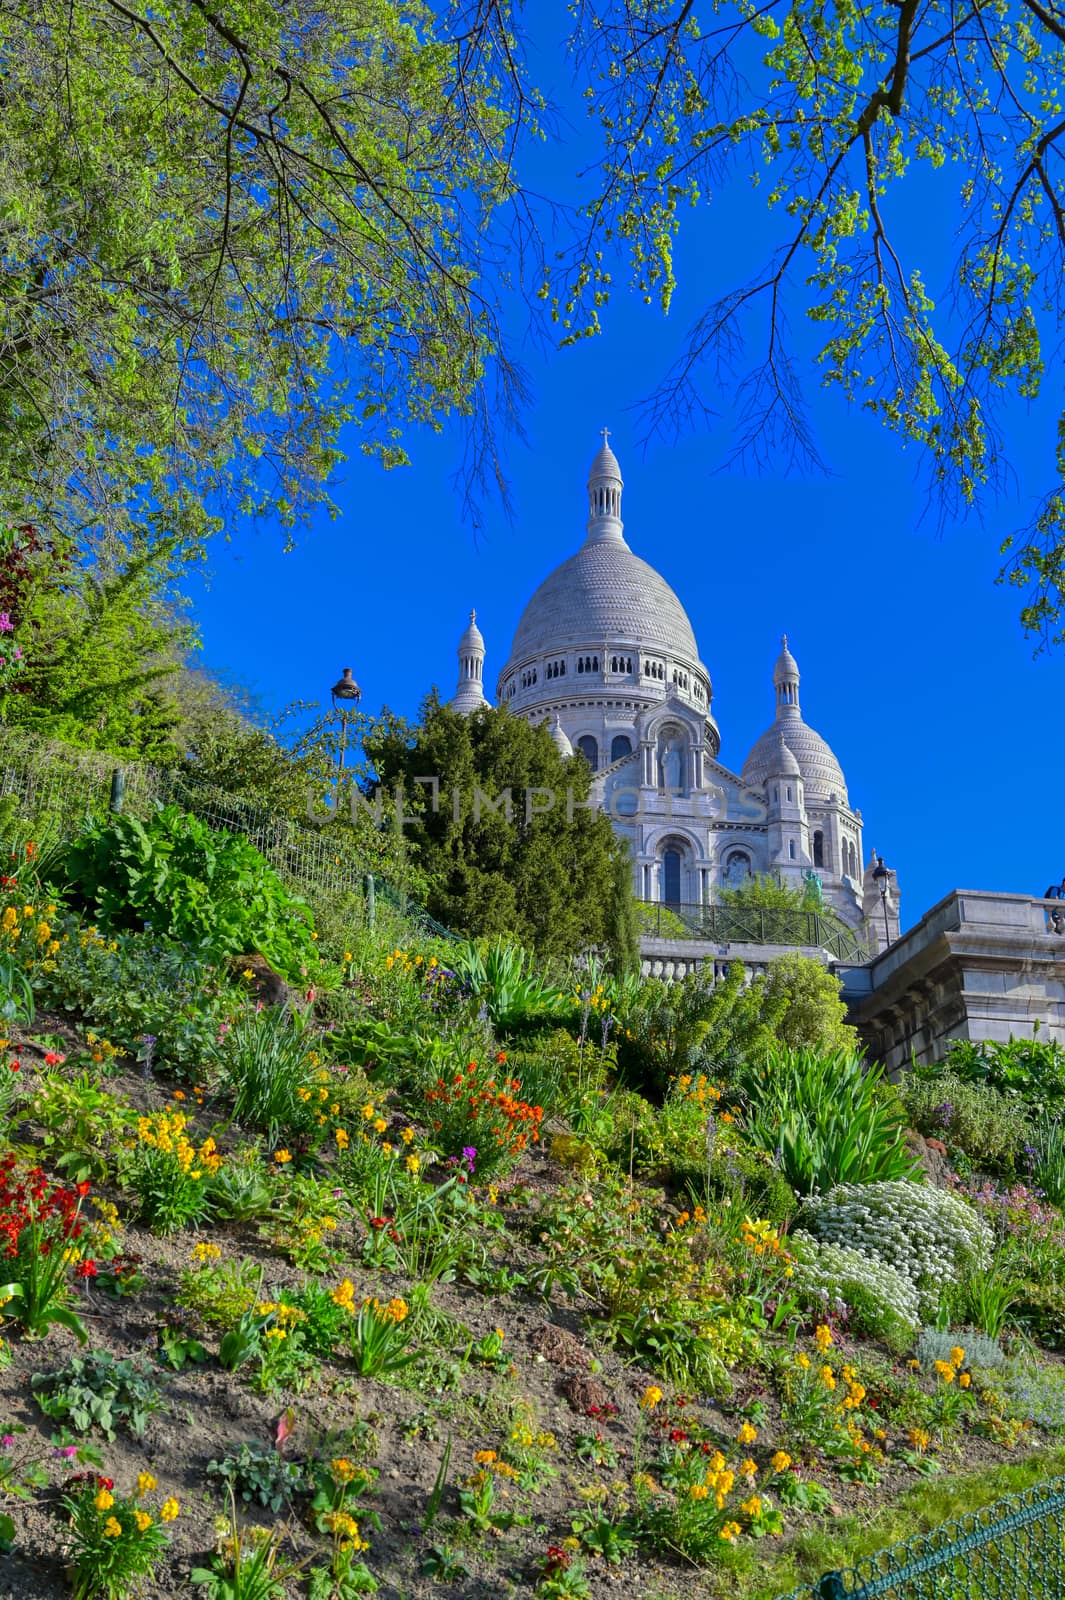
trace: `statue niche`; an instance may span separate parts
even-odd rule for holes
[[[658,744],[658,788],[676,794],[686,793],[685,776],[687,745],[681,730],[674,727],[666,727],[660,734]]]

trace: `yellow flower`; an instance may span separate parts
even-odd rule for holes
[[[819,1375],[823,1384],[828,1390],[833,1391],[836,1386],[836,1379],[831,1367],[827,1365],[821,1367]]]
[[[918,1451],[924,1451],[930,1442],[930,1435],[926,1430],[919,1428],[912,1428],[909,1433],[909,1440],[912,1446]]]
[[[971,1375],[966,1372],[959,1374],[958,1380],[959,1388],[963,1389],[968,1389],[971,1385]]]
[[[345,1129],[339,1127],[335,1130],[334,1137],[337,1145],[340,1150],[344,1150],[348,1148],[350,1144],[350,1137]]]
[[[354,1464],[347,1458],[336,1458],[330,1463],[332,1473],[337,1482],[346,1483],[351,1481],[357,1470]]]
[[[411,1153],[406,1157],[405,1164],[407,1170],[412,1174],[417,1174],[420,1169],[420,1157],[415,1153]]]
[[[489,1466],[498,1460],[497,1452],[485,1449],[477,1452],[474,1457],[475,1463],[481,1466]]]
[[[378,1134],[382,1134],[387,1130],[388,1124],[385,1119],[379,1117],[373,1123],[374,1129]]]
[[[689,1496],[694,1500],[700,1501],[708,1498],[709,1490],[705,1484],[692,1484],[689,1489]]]
[[[740,1536],[741,1530],[739,1524],[733,1521],[730,1521],[725,1523],[719,1531],[719,1538],[728,1542],[734,1542]]]
[[[935,1370],[943,1383],[948,1384],[952,1382],[956,1375],[954,1366],[949,1362],[938,1360],[934,1363]]]
[[[247,980],[252,980],[254,977],[254,972],[250,969],[243,969],[242,976]]]
[[[394,1321],[398,1323],[406,1319],[408,1312],[408,1307],[405,1301],[400,1298],[394,1298],[390,1300],[386,1309]]]
[[[755,1518],[760,1514],[762,1507],[762,1502],[759,1496],[753,1494],[747,1501],[743,1502],[740,1508],[743,1514],[750,1518]]]
[[[779,1450],[774,1453],[770,1460],[770,1465],[774,1473],[782,1473],[788,1470],[792,1464],[792,1459],[784,1450]]]
[[[738,1442],[742,1444],[752,1444],[757,1438],[757,1431],[750,1423],[745,1421],[741,1426],[737,1435]]]
[[[150,1472],[144,1471],[139,1474],[137,1481],[137,1495],[144,1495],[157,1487],[157,1480]]]
[[[824,1354],[833,1344],[833,1336],[828,1326],[823,1324],[816,1327],[815,1334],[815,1342],[819,1351]]]
[[[106,1511],[111,1509],[114,1504],[114,1496],[107,1490],[101,1488],[94,1499],[94,1506],[99,1511]]]
[[[373,1119],[376,1113],[374,1105],[371,1102],[362,1107],[361,1114],[364,1120],[369,1121]]]
[[[640,1403],[641,1409],[653,1410],[660,1404],[663,1398],[663,1391],[656,1385],[651,1384],[646,1388]]]
[[[956,1346],[949,1351],[949,1361],[956,1369],[960,1368],[964,1363],[965,1357],[965,1352],[963,1348]]]
[[[400,1136],[404,1144],[408,1145],[413,1142],[415,1135],[413,1129],[409,1127],[405,1127],[402,1131]]]
[[[283,1148],[276,1151],[274,1155],[274,1162],[281,1164],[285,1164],[291,1162],[292,1157],[289,1151]]]
[[[811,1364],[809,1358],[805,1353],[800,1351],[796,1355],[795,1360],[798,1367],[803,1370],[808,1370]]]
[[[142,1510],[135,1511],[135,1518],[139,1531],[144,1532],[152,1525],[152,1519],[150,1515]]]
[[[112,1538],[120,1537],[122,1533],[122,1528],[120,1523],[113,1515],[107,1519],[102,1530],[105,1536]]]
[[[180,1512],[179,1502],[174,1497],[169,1497],[164,1502],[160,1510],[160,1517],[163,1522],[168,1523],[176,1519]]]

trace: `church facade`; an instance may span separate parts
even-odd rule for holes
[[[804,721],[798,665],[785,636],[772,673],[773,718],[735,772],[720,759],[721,737],[713,713],[712,682],[684,607],[665,579],[631,549],[623,533],[621,468],[605,436],[589,474],[587,535],[578,550],[545,578],[526,605],[496,684],[496,701],[534,724],[546,724],[563,755],[584,757],[593,772],[593,797],[629,845],[636,896],[641,901],[682,908],[706,906],[758,873],[800,890],[808,883],[873,953],[899,937],[899,891],[895,873],[873,879],[878,857],[864,853],[862,812],[852,806],[842,768],[826,740]],[[485,642],[473,614],[459,645],[460,678],[452,706],[467,715],[488,703],[484,690]]]

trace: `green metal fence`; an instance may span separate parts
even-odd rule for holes
[[[813,1587],[798,1589],[778,1600],[1060,1600],[1065,1594],[1065,1478],[1056,1478],[909,1540],[883,1550],[851,1569],[826,1573]]]
[[[144,817],[158,804],[174,803],[195,814],[215,828],[241,834],[296,888],[315,886],[333,894],[363,894],[367,861],[352,847],[351,840],[327,823],[317,828],[295,817],[279,817],[218,790],[205,790],[182,781],[181,774],[146,763],[129,761],[121,766],[123,810]],[[78,831],[86,822],[105,815],[111,804],[115,759],[32,738],[18,730],[0,729],[0,801],[13,796],[20,812],[32,818],[48,817],[63,837]],[[426,932],[447,939],[456,937],[398,889],[375,875],[376,896]]]
[[[853,932],[830,917],[815,911],[702,904],[664,904],[660,902],[639,902],[641,931],[645,936],[671,940],[696,939],[725,943],[800,946],[826,950],[841,960],[863,962],[867,954]]]

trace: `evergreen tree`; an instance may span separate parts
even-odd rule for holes
[[[377,781],[390,797],[402,789],[408,849],[429,882],[428,909],[439,921],[466,935],[510,935],[543,957],[562,956],[609,941],[617,859],[624,852],[606,815],[587,807],[591,775],[583,757],[562,758],[545,726],[532,726],[505,708],[488,708],[464,717],[441,703],[435,691],[424,701],[417,727],[386,713],[363,741]],[[435,806],[431,789],[418,778],[435,777],[439,789]]]

